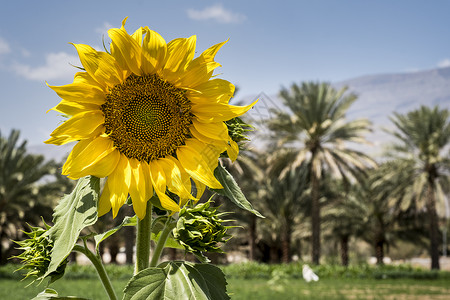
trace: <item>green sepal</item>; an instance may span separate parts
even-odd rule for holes
[[[124,295],[123,300],[149,300],[172,299],[222,300],[226,300],[231,299],[226,291],[227,282],[224,274],[219,267],[208,264],[196,264],[188,262],[175,261],[161,263],[157,268],[150,267],[144,270],[135,275],[128,283],[124,290]]]
[[[210,189],[215,192],[230,199],[233,203],[242,209],[246,210],[252,213],[261,218],[266,218],[253,208],[252,204],[248,201],[240,188],[236,182],[231,174],[223,167],[219,164],[215,170],[214,169],[214,174],[216,178],[222,185],[224,189]]]
[[[53,249],[51,255],[51,260],[47,271],[43,277],[45,277],[56,270],[72,251],[79,237],[81,230],[88,226],[92,225],[97,221],[98,217],[97,211],[99,196],[100,182],[99,178],[92,176],[87,176],[78,180],[77,184],[72,193],[63,197],[57,206],[54,211],[53,218],[54,226],[47,231],[47,234],[54,243]]]

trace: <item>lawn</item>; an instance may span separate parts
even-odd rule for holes
[[[276,300],[281,299],[285,300],[296,299],[325,299],[329,300],[340,299],[436,299],[450,299],[450,282],[444,279],[426,280],[402,279],[387,279],[383,280],[371,279],[335,279],[328,278],[312,283],[307,283],[300,279],[287,279],[282,282],[273,282],[263,279],[230,279],[228,289],[233,300],[255,299],[260,300]],[[58,291],[60,295],[75,295],[94,300],[108,300],[99,281],[88,279],[61,279],[53,284],[52,288]],[[45,288],[42,286],[30,286],[25,288],[26,283],[15,280],[7,279],[0,279],[0,299],[21,300],[31,299]],[[127,280],[113,280],[117,295],[121,296],[123,287],[127,284]]]
[[[261,264],[256,265],[232,267],[223,269],[230,275],[228,281],[228,290],[233,300],[255,299],[259,300],[322,299],[330,300],[339,299],[426,299],[450,299],[450,277],[448,273],[441,272],[438,276],[430,276],[431,273],[393,269],[382,271],[388,276],[380,276],[371,269],[361,271],[360,267],[354,269],[351,274],[347,270],[345,274],[339,269],[328,267],[321,270],[323,277],[317,282],[307,283],[299,276],[291,274],[292,265],[286,266],[279,265],[272,268],[270,277],[264,271],[269,267]],[[62,296],[77,296],[94,300],[108,300],[102,286],[97,280],[89,267],[71,267],[65,277],[55,282],[51,287],[57,291]],[[18,275],[9,276],[11,267],[4,269],[0,269],[0,299],[17,300],[24,300],[31,299],[44,289],[45,285],[38,286],[34,284],[26,287],[27,282],[18,280]],[[133,268],[127,267],[108,266],[115,289],[120,299],[122,291],[128,280],[126,275]],[[334,271],[325,275],[325,269]],[[244,270],[249,271],[242,276]],[[234,271],[240,269],[240,274]]]

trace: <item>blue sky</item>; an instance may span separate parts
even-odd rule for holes
[[[239,96],[254,95],[262,92],[271,95],[294,82],[315,80],[335,82],[369,74],[411,72],[439,67],[450,66],[450,1],[379,0],[375,1],[354,0],[304,1],[181,1],[132,1],[99,0],[55,1],[23,1],[3,1],[1,5],[0,34],[0,85],[1,89],[0,128],[2,135],[8,135],[11,128],[20,128],[23,137],[33,145],[42,143],[62,119],[54,111],[46,114],[46,110],[57,104],[60,98],[44,84],[60,85],[70,83],[76,71],[70,64],[79,65],[75,50],[69,42],[89,44],[101,50],[102,36],[108,41],[106,30],[112,27],[119,27],[123,18],[129,16],[126,27],[130,33],[142,26],[148,26],[162,35],[167,42],[175,38],[197,35],[197,48],[198,54],[213,44],[229,39],[229,43],[222,48],[215,59],[223,66],[217,70],[221,77],[240,86]]]

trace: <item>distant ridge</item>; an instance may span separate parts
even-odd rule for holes
[[[355,93],[358,97],[358,99],[349,110],[348,117],[353,118],[363,117],[367,118],[373,122],[374,132],[368,136],[375,146],[375,152],[379,152],[384,144],[391,139],[390,135],[384,132],[382,128],[392,129],[393,125],[389,119],[395,112],[403,114],[413,110],[417,109],[422,105],[429,106],[433,106],[437,105],[441,108],[450,108],[450,67],[415,72],[392,74],[386,74],[363,76],[333,84],[337,87],[348,86],[350,92]]]

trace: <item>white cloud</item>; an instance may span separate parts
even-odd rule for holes
[[[0,55],[9,53],[10,52],[11,52],[10,46],[9,45],[4,39],[0,37]]]
[[[438,62],[437,66],[440,68],[450,67],[450,59],[446,58],[448,59],[444,59],[439,62]]]
[[[194,20],[214,20],[220,23],[240,23],[246,20],[246,16],[240,13],[236,13],[231,11],[224,8],[222,4],[216,4],[212,6],[207,7],[202,10],[188,9],[187,11],[188,17]]]
[[[95,32],[100,34],[103,35],[107,36],[107,31],[115,26],[112,25],[108,22],[104,22],[102,26],[101,27],[97,27],[95,30]]]
[[[31,53],[27,50],[23,48],[19,50],[21,51],[20,52],[23,57],[30,57],[31,55]]]
[[[60,52],[58,53],[51,53],[46,56],[45,63],[44,65],[37,67],[32,67],[28,65],[22,64],[14,64],[12,67],[13,71],[19,75],[27,79],[34,80],[42,81],[46,80],[65,79],[71,79],[77,70],[71,65],[79,66],[81,65],[78,56],[71,55],[64,52]]]

